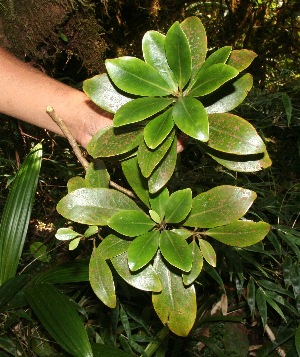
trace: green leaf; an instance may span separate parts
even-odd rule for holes
[[[132,357],[132,356],[131,352],[130,354],[122,350],[120,350],[114,347],[109,345],[105,345],[98,343],[92,343],[91,346],[92,346],[93,354],[94,357]]]
[[[161,257],[158,255],[155,261],[154,267],[162,283],[162,291],[159,293],[152,293],[152,299],[153,305],[156,312],[163,324],[167,325],[171,331],[180,336],[187,336],[191,329],[195,321],[197,309],[195,289],[193,285],[186,287],[183,285],[181,276],[176,274],[166,266]]]
[[[169,197],[169,192],[167,188],[165,188],[159,192],[155,194],[150,195],[150,201],[151,207],[154,211],[158,213],[162,221],[165,215],[165,209],[167,201]]]
[[[121,107],[116,113],[113,121],[114,127],[119,127],[128,124],[139,122],[150,117],[155,114],[163,110],[173,102],[173,98],[164,98],[148,97],[143,98],[139,98],[129,102]]]
[[[256,290],[254,280],[251,276],[250,278],[247,287],[247,302],[250,309],[251,315],[254,316],[255,308],[255,302],[256,302],[255,298]]]
[[[173,92],[177,92],[178,88],[178,84],[174,75],[170,68],[166,57],[165,48],[165,36],[157,31],[148,31],[144,36],[142,41],[142,45],[143,55],[145,62],[147,63],[157,70],[162,77],[172,86]]]
[[[194,97],[203,96],[211,93],[230,80],[235,77],[239,74],[238,70],[228,65],[221,63],[217,63],[207,68],[203,65],[200,69],[194,80],[192,87],[188,91],[188,95]]]
[[[254,52],[250,50],[244,49],[240,49],[242,50],[233,50],[230,55],[229,60],[228,58],[227,64],[235,68],[240,72],[247,68],[257,56],[258,55]]]
[[[97,159],[92,162],[89,165],[86,171],[85,178],[85,179],[90,187],[100,188],[98,187],[108,188],[109,186],[110,176],[107,170],[103,161],[98,159]]]
[[[173,89],[171,84],[165,81],[165,79],[160,75],[158,71],[148,64],[137,58],[128,56],[116,58],[105,61],[107,71],[111,79],[117,87],[126,92],[131,94],[143,96],[163,96],[171,94]]]
[[[129,197],[122,193],[111,189],[101,188],[83,188],[72,192],[61,199],[56,207],[59,214],[68,219],[80,223],[90,225],[107,225],[108,220],[117,212],[127,210],[135,210],[139,211],[141,209]]]
[[[29,280],[29,276],[25,274],[21,274],[23,275],[18,275],[11,278],[6,281],[1,285],[0,290],[0,311],[2,311],[5,309],[5,305],[23,288],[28,281]]]
[[[174,129],[167,137],[162,144],[157,147],[157,148],[153,150],[148,148],[144,141],[141,142],[138,149],[138,154],[137,154],[139,166],[141,170],[142,175],[146,178],[150,176],[153,171],[161,161],[168,151],[170,147],[174,141],[175,133]]]
[[[224,113],[232,110],[238,106],[244,100],[251,89],[253,85],[253,79],[251,75],[247,73],[241,77],[236,79],[233,81],[224,85],[224,86],[217,91],[212,93],[206,100],[207,101],[202,100],[206,110],[207,114],[220,113]]]
[[[135,210],[123,210],[125,211],[120,211],[113,215],[108,221],[108,226],[116,231],[121,234],[131,237],[135,237],[144,234],[149,231],[155,226],[155,222],[152,221],[144,212]]]
[[[137,147],[142,139],[142,128],[136,127],[132,130],[133,129],[128,127],[122,128],[115,128],[111,126],[103,129],[93,136],[87,147],[87,151],[93,158],[104,157],[109,157],[118,155],[126,153],[132,150]]]
[[[111,259],[113,265],[118,274],[130,285],[138,289],[146,291],[152,291],[157,292],[161,291],[161,283],[159,277],[151,265],[149,265],[139,272],[131,272],[128,266],[128,261],[127,254],[126,252]]]
[[[269,231],[270,227],[267,223],[263,222],[243,221],[238,221],[230,223],[224,226],[219,227],[210,229],[206,232],[208,235],[221,242],[232,246],[243,247],[249,246],[255,244],[260,241],[266,236]]]
[[[189,245],[192,255],[193,262],[192,263],[192,267],[189,273],[183,273],[183,282],[185,285],[189,285],[193,283],[197,278],[198,277],[202,270],[203,264],[203,257],[201,252],[195,240],[193,240]]]
[[[295,336],[295,344],[298,355],[300,356],[300,325],[299,325],[296,331]]]
[[[104,259],[110,259],[127,251],[131,243],[131,241],[119,237],[113,234],[111,234],[106,237],[102,241],[97,248]]]
[[[186,241],[182,237],[171,231],[165,230],[161,232],[159,244],[161,252],[165,259],[172,265],[182,270],[187,272],[191,270],[192,264],[192,254]]]
[[[71,192],[76,190],[80,188],[84,188],[89,187],[89,185],[87,181],[84,178],[77,176],[70,178],[67,183],[68,193],[72,193]]]
[[[191,73],[191,53],[189,45],[187,38],[184,33],[180,26],[177,20],[169,29],[166,35],[165,42],[165,46],[166,54],[169,65],[175,76],[177,80],[180,89],[183,89],[189,80]]]
[[[256,301],[258,309],[262,322],[264,329],[267,321],[267,306],[265,294],[262,288],[259,287],[257,290],[256,295]]]
[[[172,115],[172,108],[166,109],[166,111],[152,119],[144,128],[144,139],[147,145],[150,149],[154,149],[158,146],[163,142],[174,127],[174,123]]]
[[[30,251],[34,258],[38,260],[38,261],[45,262],[45,263],[50,262],[51,258],[48,254],[47,251],[47,247],[41,242],[35,242],[30,245]]]
[[[179,235],[180,236],[184,239],[186,239],[192,236],[194,232],[184,228],[180,228],[176,229],[172,229],[171,231]]]
[[[253,126],[248,122],[242,118],[232,114],[225,113],[223,114],[211,114],[208,116],[210,128],[209,146],[213,149],[228,153],[240,155],[247,155],[261,153],[266,150],[265,145],[263,141]]]
[[[153,221],[159,224],[163,221],[162,220],[159,215],[158,213],[153,210],[149,210],[149,215]]]
[[[146,180],[142,175],[138,164],[137,155],[126,160],[122,161],[121,166],[122,164],[122,170],[125,177],[131,187],[142,202],[148,207],[149,207],[149,194]]]
[[[71,303],[69,299],[51,285],[43,283],[41,284],[33,285],[25,290],[25,294],[30,306],[44,327],[60,346],[73,356],[78,357],[92,357],[93,355],[86,331],[85,330],[84,325],[75,308],[73,303]]]
[[[140,269],[149,263],[152,259],[157,251],[159,243],[159,239],[160,235],[159,231],[152,231],[138,237],[133,240],[129,247],[128,252],[128,264],[131,271],[135,271]]]
[[[206,70],[210,67],[216,64],[225,64],[232,51],[232,47],[230,46],[226,46],[222,47],[213,52],[206,60],[203,65],[202,64],[201,70]]]
[[[83,90],[88,97],[97,105],[109,112],[114,113],[122,106],[133,99],[132,97],[126,96],[116,89],[110,80],[107,74],[100,74],[88,79],[83,82]]]
[[[180,130],[186,134],[196,139],[204,142],[208,141],[209,137],[209,129],[208,118],[205,109],[200,101],[194,98],[188,97],[180,97],[176,103],[173,108],[172,115],[175,123]]]
[[[175,169],[177,157],[177,141],[176,137],[175,137],[171,146],[167,153],[152,173],[148,180],[149,192],[153,194],[159,191],[165,186],[172,176]]]
[[[78,246],[80,242],[81,238],[82,237],[77,237],[79,238],[76,238],[70,241],[69,244],[69,250],[75,250]]]
[[[191,53],[192,66],[191,75],[191,79],[193,79],[204,62],[206,57],[207,49],[207,40],[205,28],[199,18],[195,16],[192,16],[185,19],[180,25],[188,40],[189,45]]]
[[[278,313],[285,322],[287,322],[286,318],[285,318],[284,314],[281,309],[275,301],[269,296],[268,295],[267,291],[265,294],[266,302]]]
[[[89,270],[89,280],[92,288],[97,297],[106,305],[111,308],[116,308],[116,302],[115,287],[112,273],[101,252],[101,244],[95,250],[94,248],[90,259]]]
[[[238,187],[226,185],[222,185],[200,194],[193,199],[192,208],[190,214],[184,224],[186,226],[205,228],[210,228],[227,224],[240,218],[246,213],[256,197],[256,193],[250,190]]]
[[[55,236],[58,240],[70,240],[75,238],[81,235],[79,234],[81,233],[76,232],[72,229],[70,228],[59,228],[56,233]]]
[[[199,246],[203,257],[206,261],[209,264],[214,267],[216,267],[216,253],[212,246],[208,241],[201,239],[199,239]]]
[[[38,143],[30,152],[23,163],[15,178],[7,199],[5,205],[2,217],[0,229],[0,285],[16,274],[17,269],[22,252],[28,228],[31,213],[42,160],[42,145]]]
[[[84,235],[85,238],[88,238],[98,233],[98,227],[96,226],[91,226],[89,227],[88,227],[86,231],[85,231],[83,235]]]
[[[281,99],[284,107],[287,119],[287,124],[289,128],[291,122],[292,116],[293,107],[292,102],[290,96],[286,93],[282,93]]]
[[[166,222],[169,223],[178,223],[184,220],[190,211],[192,206],[192,193],[191,189],[187,188],[187,189],[180,190],[173,193],[171,195],[168,200],[166,204],[165,217]]]
[[[219,286],[220,287],[222,288],[224,294],[226,294],[226,292],[225,288],[224,283],[220,275],[216,269],[215,270],[216,262],[214,263],[215,265],[210,264],[209,262],[209,265],[207,261],[208,260],[204,261],[204,270]]]

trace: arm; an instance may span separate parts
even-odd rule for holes
[[[78,143],[86,147],[93,135],[102,128],[112,124],[112,116],[91,102],[84,93],[66,85],[47,76],[41,72],[17,59],[0,47],[0,112],[35,125],[46,129],[58,134],[63,135],[59,128],[46,113],[47,106],[51,105],[63,120]]]

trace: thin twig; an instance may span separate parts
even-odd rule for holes
[[[75,139],[64,122],[62,118],[59,117],[52,106],[48,106],[46,109],[46,112],[51,118],[59,127],[69,142],[77,158],[85,170],[87,170],[89,163],[84,157]],[[136,197],[133,192],[130,191],[110,180],[109,184],[110,186],[123,193],[132,198],[136,198]]]

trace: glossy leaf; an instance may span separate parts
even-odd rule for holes
[[[168,200],[166,204],[165,217],[165,221],[168,223],[178,223],[184,220],[190,211],[192,206],[192,193],[191,189],[187,188],[187,189],[180,190],[173,193],[171,195]]]
[[[172,91],[172,86],[160,75],[158,71],[148,64],[139,59],[134,57],[125,56],[115,59],[111,59],[105,61],[107,71],[111,79],[117,87],[126,92],[131,94],[143,96],[162,96],[169,95]]]
[[[204,62],[206,57],[207,49],[207,40],[205,28],[199,18],[195,16],[192,16],[185,19],[180,25],[188,40],[189,45],[191,53],[192,68],[191,73],[191,79],[193,79]]]
[[[241,155],[247,155],[261,153],[265,151],[265,144],[253,126],[248,122],[242,118],[232,114],[226,113],[222,114],[209,114],[210,136],[208,145],[212,148],[223,152]]]
[[[79,223],[91,225],[107,225],[108,220],[117,212],[127,210],[140,210],[133,200],[121,192],[110,189],[102,188],[83,188],[72,192],[61,199],[56,207],[59,214],[68,219]]]
[[[243,247],[249,246],[257,243],[263,239],[268,233],[270,228],[269,224],[264,222],[242,221],[236,221],[227,225],[215,228],[210,229],[206,232],[208,235],[221,242],[232,246]]]
[[[250,74],[246,74],[241,77],[236,79],[231,83],[227,83],[221,88],[217,91],[212,94],[211,97],[206,99],[207,102],[204,104],[207,114],[219,113],[223,113],[228,112],[232,110],[238,106],[246,97],[251,89],[253,85],[253,79]]]
[[[165,230],[161,232],[159,245],[162,254],[167,261],[172,265],[186,272],[190,271],[192,264],[192,254],[186,241],[182,237],[171,231]]]
[[[192,259],[193,259],[192,263],[192,267],[189,273],[183,273],[183,282],[185,285],[189,285],[193,283],[197,278],[201,272],[202,271],[203,263],[203,257],[201,252],[195,240],[193,240],[189,245],[190,249],[192,253]]]
[[[202,66],[197,74],[193,84],[191,88],[188,92],[188,95],[194,97],[203,96],[211,93],[230,80],[235,77],[239,74],[238,70],[228,65],[221,63],[217,63],[207,68]]]
[[[87,228],[83,235],[84,235],[85,238],[88,238],[98,233],[98,227],[96,226],[91,226]]]
[[[156,193],[164,187],[170,179],[175,169],[177,157],[177,141],[175,137],[171,146],[169,150],[160,163],[155,169],[152,173],[148,180],[149,192],[152,194]]]
[[[186,239],[192,236],[194,232],[184,228],[174,228],[176,229],[172,229],[171,231],[177,234],[183,238],[184,239]]]
[[[229,60],[228,58],[227,64],[235,68],[240,72],[247,68],[257,56],[258,55],[254,52],[250,50],[244,49],[240,49],[242,50],[233,50],[230,55]]]
[[[16,274],[17,269],[22,252],[27,232],[35,194],[42,160],[42,144],[37,144],[30,152],[21,166],[15,178],[7,199],[5,205],[1,221],[0,230],[0,285],[1,285]]]
[[[155,226],[155,222],[152,221],[146,214],[141,211],[133,210],[123,210],[125,211],[120,211],[113,215],[108,221],[108,226],[110,227],[119,233],[131,237],[135,237],[144,234],[149,231]]]
[[[104,157],[109,157],[118,155],[126,153],[132,150],[137,147],[142,139],[142,129],[137,127],[133,130],[128,128],[121,128],[107,127],[95,134],[92,138],[87,147],[87,151],[93,158]]]
[[[102,240],[102,241],[97,248],[104,259],[110,259],[127,251],[131,243],[131,241],[119,237],[113,234],[110,234]]]
[[[78,246],[80,242],[81,238],[82,237],[77,237],[79,238],[76,238],[70,241],[69,244],[69,250],[75,250]]]
[[[128,252],[128,264],[131,271],[135,271],[140,269],[146,265],[151,261],[158,249],[160,233],[156,230],[157,231],[152,231],[138,237],[133,240],[129,247]]]
[[[209,264],[214,267],[216,267],[216,253],[211,244],[207,241],[203,239],[199,239],[199,246],[203,257],[206,261]]]
[[[93,250],[90,260],[89,267],[89,280],[92,288],[97,297],[106,305],[111,308],[116,308],[116,302],[115,287],[112,273],[101,252],[100,244],[98,247]]]
[[[205,228],[211,228],[227,224],[240,218],[246,213],[256,197],[256,193],[250,190],[234,186],[222,185],[200,194],[193,199],[192,208],[190,214],[184,224],[186,226]]]
[[[71,178],[70,178],[67,183],[68,193],[72,193],[71,192],[76,190],[80,188],[85,188],[89,187],[89,186],[88,182],[82,177],[76,176]]]
[[[178,89],[178,84],[174,75],[170,68],[166,57],[165,48],[165,36],[157,31],[148,31],[144,36],[142,41],[142,45],[143,55],[145,62],[147,63],[157,70],[162,77],[172,86],[173,92],[176,92]]]
[[[162,220],[159,215],[158,213],[153,210],[149,210],[149,215],[153,221],[159,224],[163,221]]]
[[[61,293],[50,284],[43,283],[35,285],[32,285],[25,290],[26,297],[31,307],[43,326],[62,348],[63,348],[70,354],[75,357],[92,357],[93,355],[86,331],[83,323],[74,306],[66,296]]]
[[[270,295],[269,297],[267,292],[265,292],[265,295],[266,301],[279,315],[286,323],[287,321],[283,312],[277,303],[270,297]]]
[[[83,90],[88,97],[96,104],[105,110],[112,113],[116,113],[117,110],[126,103],[132,100],[133,98],[129,96],[126,96],[119,91],[114,86],[106,73],[104,74],[100,74],[88,79],[83,82]]]
[[[232,51],[232,47],[230,46],[225,46],[218,49],[211,54],[209,56],[204,63],[201,68],[201,70],[207,69],[213,65],[218,64],[225,64]]]
[[[265,294],[262,288],[259,287],[257,290],[256,295],[256,301],[259,313],[260,316],[262,321],[263,327],[265,327],[267,320],[267,306]]]
[[[191,329],[195,321],[197,308],[195,289],[193,285],[186,287],[183,285],[181,276],[176,274],[163,262],[162,258],[158,255],[155,261],[154,267],[162,283],[162,291],[159,293],[152,293],[152,299],[153,305],[156,312],[163,324],[167,325],[172,332],[180,336],[187,336]]]
[[[154,118],[145,126],[144,131],[144,139],[146,144],[150,149],[154,149],[158,146],[163,142],[174,127],[174,123],[172,115],[172,108],[169,109]]]
[[[148,207],[150,207],[149,202],[149,194],[146,179],[142,176],[138,163],[137,157],[135,156],[123,161],[122,162],[122,170],[129,184],[141,201]]]
[[[201,102],[194,98],[188,97],[180,97],[176,103],[173,108],[172,114],[174,122],[181,131],[190,136],[196,139],[200,140],[204,142],[208,141],[209,137],[209,129],[208,118],[205,109],[201,103]]]
[[[98,187],[108,188],[109,186],[110,177],[108,172],[103,161],[98,159],[92,161],[86,170],[85,179],[90,187],[91,187],[100,188]]]
[[[128,266],[127,252],[117,256],[111,259],[113,265],[119,275],[130,285],[138,289],[146,291],[152,291],[157,292],[161,291],[162,286],[159,277],[151,265],[149,265],[139,272],[131,272]]]
[[[191,53],[189,45],[187,38],[184,33],[180,26],[178,21],[171,26],[166,35],[165,42],[165,47],[167,59],[168,63],[176,78],[180,89],[183,89],[189,80],[191,73]]]
[[[73,229],[69,228],[59,228],[56,233],[55,236],[58,240],[68,240],[73,239],[79,236],[80,234],[74,231]]]
[[[169,197],[169,192],[167,188],[164,188],[164,189],[157,193],[152,195],[150,195],[150,201],[151,207],[154,211],[158,213],[162,221],[165,215],[165,209],[167,201]]]
[[[144,177],[149,177],[155,168],[161,161],[168,151],[174,140],[175,132],[174,129],[167,137],[161,145],[160,145],[154,150],[148,148],[144,141],[141,142],[138,149],[138,154],[137,154],[139,166]]]
[[[116,113],[113,121],[114,127],[119,127],[124,125],[138,122],[148,118],[153,115],[163,110],[173,102],[173,99],[169,98],[144,97],[146,98],[139,98],[129,102],[120,108]]]

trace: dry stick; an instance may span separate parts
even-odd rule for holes
[[[75,139],[64,122],[62,118],[59,117],[51,105],[46,108],[46,112],[51,118],[59,127],[69,142],[77,158],[85,170],[87,170],[89,163],[84,157]],[[109,184],[110,186],[132,198],[136,198],[136,197],[131,191],[124,188],[116,183],[110,180]]]
[[[269,326],[270,325],[266,324],[265,329],[266,332],[268,336],[272,343],[273,342],[275,341],[275,336],[273,332]],[[277,351],[280,357],[285,357],[286,355],[286,351],[285,353],[284,349],[279,346],[279,347],[276,348]]]

